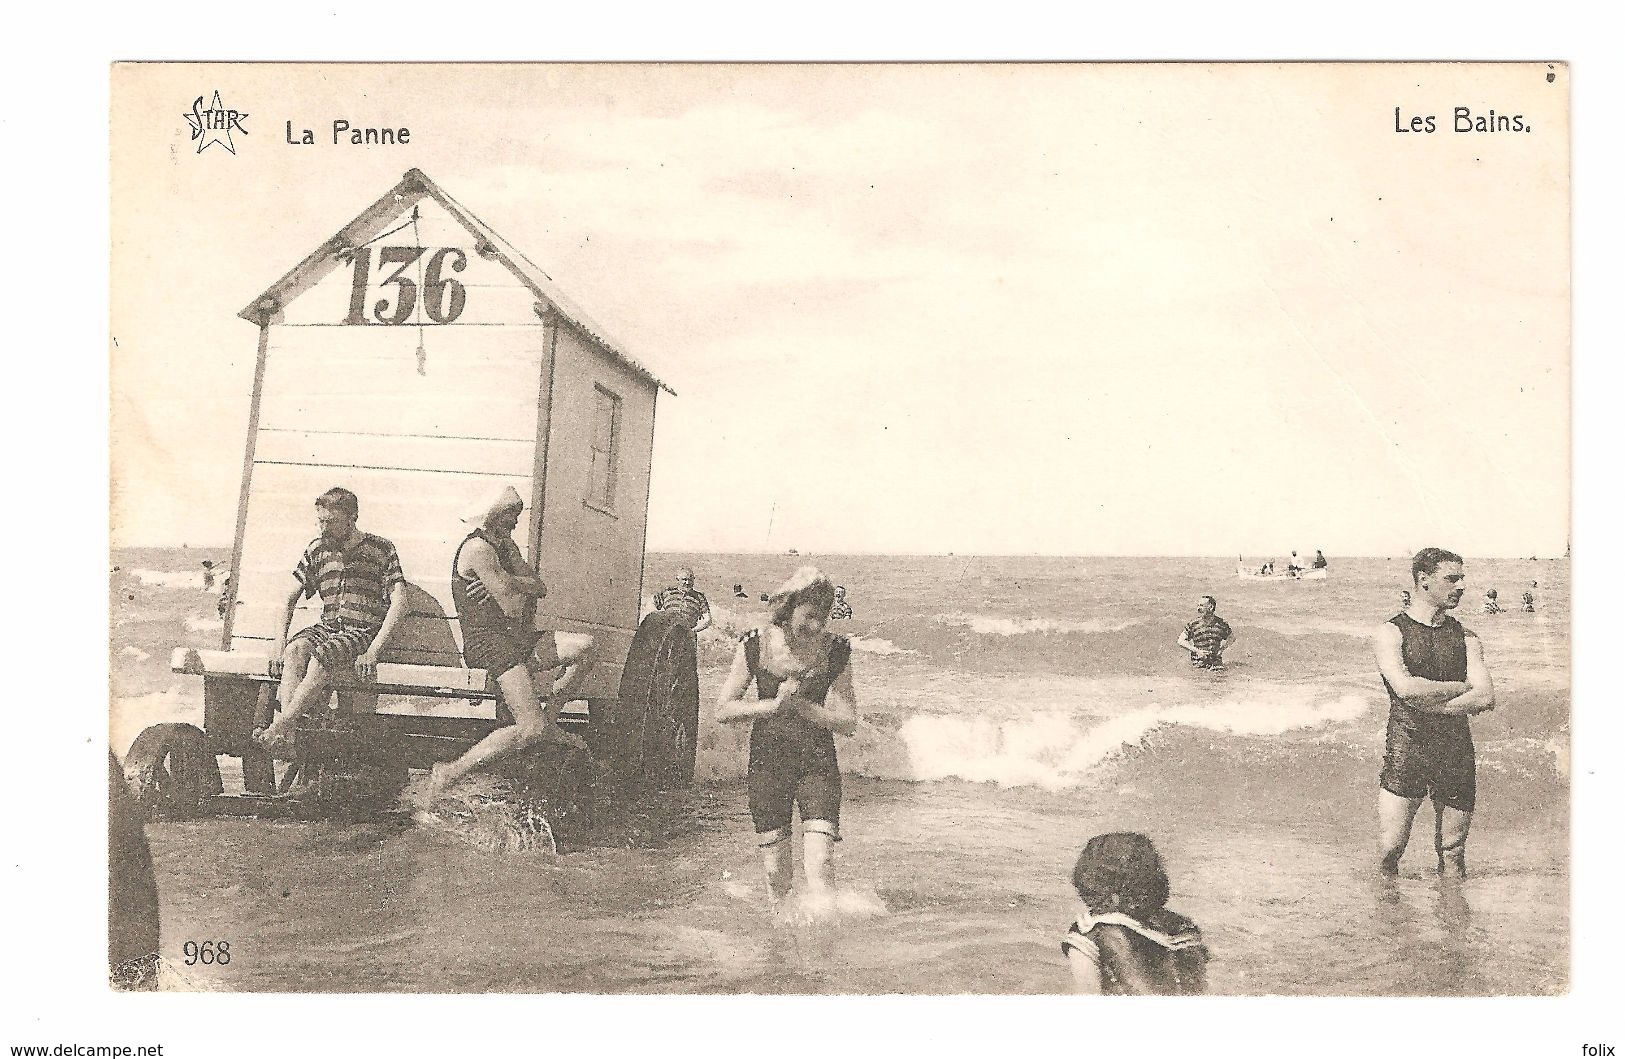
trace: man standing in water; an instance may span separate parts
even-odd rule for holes
[[[1223,652],[1235,641],[1235,635],[1228,623],[1216,615],[1216,598],[1207,594],[1198,599],[1198,617],[1186,626],[1177,644],[1189,652],[1191,664],[1199,668],[1223,668]]]
[[[683,622],[696,634],[712,625],[712,616],[708,601],[704,594],[695,589],[695,574],[691,567],[684,566],[677,571],[675,586],[662,589],[654,595],[654,610],[659,611],[673,610],[681,613]]]
[[[1421,800],[1431,797],[1435,811],[1435,844],[1440,872],[1465,877],[1465,846],[1476,795],[1476,759],[1467,717],[1495,708],[1495,691],[1479,639],[1446,612],[1457,607],[1463,594],[1465,577],[1461,556],[1432,546],[1417,553],[1412,562],[1414,592],[1410,606],[1379,627],[1375,640],[1377,661],[1390,702],[1385,755],[1378,796],[1382,872],[1396,875]]]

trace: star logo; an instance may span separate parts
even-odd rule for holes
[[[196,97],[191,112],[182,115],[191,127],[191,139],[197,142],[197,153],[201,154],[206,147],[218,143],[234,156],[235,150],[231,135],[233,129],[246,135],[247,131],[241,123],[248,114],[222,106],[220,94],[217,89],[208,108],[203,108],[203,96]]]

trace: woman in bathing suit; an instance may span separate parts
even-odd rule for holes
[[[747,780],[750,808],[770,890],[776,901],[787,895],[793,885],[792,812],[799,805],[802,819],[804,868],[809,892],[826,894],[833,889],[833,844],[840,840],[841,779],[832,735],[855,733],[858,715],[851,673],[849,641],[826,630],[834,600],[834,584],[812,567],[803,567],[769,598],[769,624],[742,636],[729,673],[720,691],[717,718],[724,723],[752,722]],[[756,696],[747,698],[748,687],[755,682]]]
[[[452,594],[463,639],[463,657],[469,668],[485,670],[495,681],[501,700],[516,721],[489,734],[454,761],[434,764],[423,798],[427,803],[475,769],[486,768],[521,750],[544,741],[557,741],[585,751],[582,737],[562,731],[557,722],[558,696],[545,697],[531,668],[544,669],[544,682],[556,690],[544,667],[555,659],[539,659],[537,650],[551,635],[534,629],[535,603],[548,592],[545,585],[523,558],[512,537],[523,508],[523,500],[512,487],[505,487],[484,510],[466,520],[476,525],[459,546],[452,563]]]

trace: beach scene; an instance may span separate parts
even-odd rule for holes
[[[110,607],[111,969],[116,986],[181,992],[894,995],[1559,996],[1572,990],[1568,71],[1548,64],[280,66],[119,65],[114,76]],[[1518,137],[1400,135],[1443,100],[1494,98]],[[322,152],[325,121],[275,117],[362,99],[381,113],[342,119],[369,153]]]
[[[1534,581],[1535,613],[1457,614],[1484,642],[1500,706],[1474,722],[1481,786],[1466,883],[1440,881],[1424,819],[1396,880],[1377,878],[1374,809],[1387,705],[1370,642],[1410,584],[1409,558],[1333,558],[1328,579],[1288,584],[1238,581],[1234,558],[976,557],[650,553],[650,589],[686,563],[712,602],[715,624],[699,635],[702,716],[696,778],[667,832],[621,846],[587,844],[559,855],[493,853],[410,823],[197,820],[149,825],[166,930],[183,937],[229,936],[239,957],[228,967],[175,967],[172,988],[248,991],[580,991],[602,993],[1065,993],[1071,986],[1059,939],[1077,910],[1068,875],[1082,843],[1094,833],[1132,829],[1154,836],[1173,882],[1169,905],[1201,923],[1211,953],[1210,992],[1241,995],[1539,995],[1564,993],[1568,982],[1569,565],[1565,559],[1467,559],[1471,604],[1490,586],[1515,599]],[[861,727],[839,746],[846,787],[834,918],[770,913],[746,810],[746,735],[710,718],[737,634],[763,620],[758,596],[810,561],[847,587],[854,616],[831,627],[851,639]],[[112,743],[118,753],[149,723],[203,720],[200,682],[168,672],[171,647],[219,643],[216,592],[203,590],[200,562],[222,551],[136,548],[114,553]],[[1175,642],[1207,592],[1238,635],[1222,670],[1193,669]]]

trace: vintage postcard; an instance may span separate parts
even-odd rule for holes
[[[1555,64],[278,65],[117,64],[111,98],[110,977],[118,989],[294,993],[1555,996],[1570,988],[1570,70]]]

